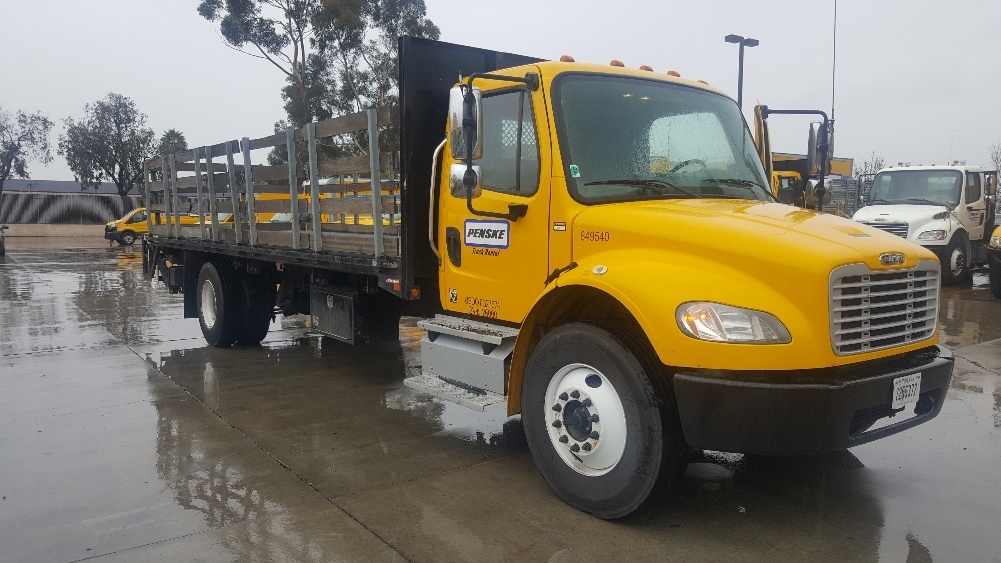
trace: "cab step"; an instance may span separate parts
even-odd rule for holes
[[[481,411],[488,405],[504,401],[511,354],[519,331],[514,328],[443,315],[438,315],[432,319],[425,319],[416,324],[428,332],[421,341],[421,352],[422,368],[421,375],[403,380],[406,386],[421,390],[448,401]]]
[[[452,383],[423,371],[422,374],[404,379],[403,383],[407,387],[462,406],[476,410],[484,411],[486,407],[497,403],[504,402],[505,398],[500,395],[484,391],[475,391],[463,386]]]

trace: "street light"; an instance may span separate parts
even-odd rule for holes
[[[737,99],[738,107],[742,109],[742,94],[743,72],[744,47],[754,47],[759,45],[759,41],[752,38],[746,38],[735,34],[725,35],[725,41],[729,43],[734,43],[739,44],[738,86]]]

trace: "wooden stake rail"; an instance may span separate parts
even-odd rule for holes
[[[390,125],[390,110],[383,107],[319,122],[262,138],[234,140],[158,157],[145,163],[146,197],[150,235],[167,239],[197,240],[257,247],[272,247],[326,253],[365,254],[377,259],[400,256],[400,185],[396,177],[399,166],[397,153],[381,152],[378,145],[379,127]],[[317,147],[333,145],[337,138],[364,130],[369,136],[369,154],[323,159]],[[288,164],[277,165],[252,164],[250,151],[282,147],[288,155]],[[180,220],[183,215],[199,218],[196,225]],[[306,162],[298,162],[300,155],[307,155]]]

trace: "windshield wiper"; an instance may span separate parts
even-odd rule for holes
[[[869,203],[872,204],[880,204],[884,203],[887,204],[892,203],[891,201],[883,199],[877,198],[878,199],[874,199]]]
[[[714,183],[718,183],[728,185],[744,187],[757,187],[765,189],[765,187],[755,182],[747,180],[734,178],[708,178],[703,180],[703,182]]]
[[[766,195],[765,200],[771,199],[774,200],[770,191],[762,185],[755,182],[743,179],[733,178],[708,178],[703,180],[703,182],[721,184],[729,186],[742,187],[755,194],[755,200],[758,194],[751,188],[755,187],[765,190]]]
[[[621,179],[623,180],[607,180],[587,182],[583,186],[600,185],[614,185],[637,186],[651,188],[672,189],[679,193],[684,194],[690,197],[697,198],[702,197],[687,190],[665,181],[651,180]]]
[[[907,198],[902,201],[907,202],[914,202],[924,204],[940,206],[946,207],[946,204],[922,198]]]

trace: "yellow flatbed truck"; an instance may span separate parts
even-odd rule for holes
[[[367,156],[319,162],[311,149],[309,162],[263,167],[250,163],[249,151],[284,144],[294,156],[296,147],[366,127],[372,140],[391,116],[378,110],[314,124],[279,135],[203,147],[149,164],[166,172],[148,186],[152,209],[166,213],[181,193],[252,218],[259,190],[289,190],[290,200],[267,205],[296,205],[290,224],[154,225],[145,241],[147,269],[184,294],[185,315],[197,318],[210,345],[261,341],[277,307],[285,314],[309,313],[314,329],[346,342],[361,343],[398,338],[400,315],[422,316],[421,373],[404,384],[475,409],[502,402],[512,416],[520,413],[530,450],[550,489],[568,504],[602,518],[624,517],[678,482],[693,448],[757,454],[813,454],[852,447],[925,423],[939,413],[953,370],[953,356],[937,344],[940,266],[933,253],[876,228],[775,202],[746,124],[734,100],[704,83],[670,74],[561,60],[549,61],[413,38],[400,41],[400,155],[381,151],[374,141]],[[324,222],[323,218],[355,215],[399,217],[385,222]],[[370,182],[321,184],[320,178],[367,172]],[[305,179],[310,201],[302,203],[295,192]]]

